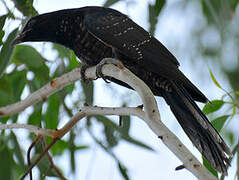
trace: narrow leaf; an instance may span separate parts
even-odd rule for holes
[[[231,146],[234,145],[235,141],[236,137],[235,139],[235,134],[231,131],[226,131],[225,134],[225,136]]]
[[[44,116],[44,121],[46,125],[46,128],[52,129],[56,129],[58,124],[59,118],[58,120],[59,114],[60,102],[59,95],[56,93],[52,95],[48,98],[48,105],[46,113]]]
[[[210,71],[210,75],[215,85],[221,89],[221,86],[216,79],[211,70]]]
[[[20,99],[20,97],[26,84],[26,77],[27,71],[25,70],[21,70],[23,71],[15,71],[8,75],[8,78],[11,84],[13,94],[12,94],[14,102],[15,101],[19,101]]]
[[[214,170],[205,158],[203,158],[203,164],[214,176],[218,177],[218,173]]]
[[[33,0],[11,0],[14,2],[15,6],[19,11],[23,13],[24,16],[35,15],[37,14],[37,12],[33,6]]]
[[[0,164],[0,175],[1,179],[8,180],[14,179],[14,173],[13,175],[14,170],[14,166],[15,164],[13,158],[13,153],[11,151],[6,145],[2,146],[2,142],[4,144],[6,144],[5,140],[2,140],[1,138],[0,142],[1,146],[0,151],[0,155],[1,159]]]
[[[1,16],[0,17],[0,30],[2,30],[6,20],[7,16],[8,15],[3,15]]]
[[[156,0],[154,5],[148,4],[148,14],[150,26],[149,30],[150,34],[154,35],[157,23],[158,23],[158,17],[160,13],[166,2],[166,0]]]
[[[88,105],[92,105],[93,103],[94,94],[93,96],[94,85],[92,81],[91,81],[88,83],[87,84],[82,81],[81,80],[81,84],[84,92],[85,97],[85,101]]]
[[[38,51],[34,48],[30,46],[26,45],[17,45],[14,52],[13,61],[18,63],[20,62],[27,65],[29,68],[29,69],[33,70],[37,68],[40,68],[43,64],[45,60]]]
[[[16,29],[14,30],[9,34],[7,39],[3,45],[0,53],[0,76],[2,75],[9,62],[10,62],[13,51],[14,48],[13,48],[11,44],[12,42],[15,38],[17,34],[18,30],[19,29]]]
[[[203,110],[202,110],[205,114],[209,114],[219,110],[222,106],[224,103],[224,101],[220,100],[214,100],[204,106]]]
[[[127,168],[119,162],[118,163],[118,167],[121,174],[125,180],[129,180],[129,177],[127,173]]]
[[[55,145],[51,148],[51,153],[52,151],[53,156],[59,155],[63,155],[61,154],[68,148],[69,144],[69,143],[63,140],[58,140]]]
[[[40,86],[40,87],[50,81],[49,74],[49,68],[45,63],[46,59],[44,59],[38,51],[34,48],[30,46],[26,45],[17,45],[15,51],[14,50],[13,62],[17,64],[18,65],[25,64],[30,71],[34,72],[35,78],[33,78],[40,82],[38,82]]]
[[[122,116],[122,121],[123,123],[121,128],[120,126],[120,131],[126,135],[130,134],[129,133],[130,127],[130,116]]]
[[[114,4],[120,1],[121,0],[107,0],[104,4],[103,6],[105,7],[109,7]]]
[[[122,138],[130,143],[132,143],[133,144],[141,147],[151,151],[154,151],[151,147],[145,144],[144,143],[137,140],[129,136],[126,136],[122,135]]]
[[[212,125],[215,127],[218,132],[220,132],[222,128],[229,116],[230,115],[223,115],[225,116],[221,116],[211,121]]]
[[[43,156],[43,158],[39,161],[37,165],[40,171],[41,175],[53,177],[58,177],[58,175],[54,168],[51,167],[51,164],[47,156]],[[38,158],[40,154],[38,153],[36,153],[32,158],[32,162],[33,162]]]
[[[24,162],[24,158],[19,144],[16,136],[12,131],[11,133],[11,138],[13,143],[14,149],[14,154],[15,154],[17,159],[19,162],[20,166],[26,170],[26,167]]]
[[[4,36],[5,32],[3,31],[3,27],[5,23],[7,16],[8,15],[3,15],[1,16],[0,17],[0,45],[2,45],[3,44],[2,39]]]

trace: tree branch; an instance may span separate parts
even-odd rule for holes
[[[120,80],[130,85],[134,89],[135,89],[140,96],[143,102],[144,110],[140,108],[118,108],[96,107],[92,107],[86,106],[81,108],[67,124],[58,130],[49,130],[36,127],[29,125],[19,125],[15,124],[9,125],[0,125],[0,129],[25,128],[34,133],[53,137],[54,138],[60,138],[66,134],[79,120],[88,115],[133,115],[138,117],[145,121],[150,128],[175,155],[183,162],[183,166],[187,169],[199,179],[204,180],[216,180],[217,178],[208,171],[192,154],[180,141],[161,121],[157,105],[154,96],[149,88],[146,84],[127,69],[122,66],[117,67],[111,64],[103,65],[102,71],[105,76],[110,76]],[[20,112],[29,106],[35,103],[45,99],[52,94],[57,91],[58,91],[67,85],[81,79],[80,68],[77,68],[72,71],[63,75],[60,78],[56,78],[46,85],[37,91],[31,94],[25,99],[17,103],[0,108],[0,117],[12,115]],[[86,77],[91,79],[95,79],[95,67],[91,67],[84,72]]]

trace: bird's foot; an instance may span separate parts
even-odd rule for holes
[[[85,64],[84,63],[81,67],[81,72],[80,70],[81,76],[81,78],[84,83],[88,84],[90,81],[90,79],[86,78],[85,73],[86,69],[87,69],[92,66]]]
[[[97,78],[102,78],[106,83],[110,83],[111,82],[107,81],[106,76],[104,76],[103,72],[102,74],[102,69],[105,64],[113,64],[119,67],[123,67],[123,65],[121,61],[111,58],[105,58],[101,60],[99,64],[97,64],[96,69],[96,74]]]

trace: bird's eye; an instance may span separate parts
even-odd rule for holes
[[[36,20],[35,19],[31,19],[28,23],[28,27],[31,27],[35,24]]]

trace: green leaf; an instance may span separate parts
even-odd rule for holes
[[[221,86],[216,79],[213,74],[211,70],[208,71],[210,71],[210,75],[215,85],[221,89]]]
[[[12,98],[14,102],[19,101],[24,88],[26,84],[26,77],[27,71],[25,70],[21,70],[23,71],[15,71],[10,74],[9,74],[8,78],[11,84],[13,95],[12,93],[13,98]]]
[[[214,112],[219,110],[222,106],[224,103],[224,101],[220,100],[214,100],[205,105],[202,111],[206,114],[206,115]]]
[[[5,34],[5,31],[1,30],[0,33],[0,47],[3,43],[2,40]]]
[[[45,61],[46,61],[36,49],[30,46],[26,45],[17,45],[15,51],[14,50],[13,62],[14,62],[17,64],[15,65],[24,64],[33,72],[34,72],[35,77],[33,78],[36,79],[38,82],[39,80],[39,85],[40,87],[48,82],[49,82],[50,78],[49,77],[49,69],[47,65],[46,67]]]
[[[151,147],[133,138],[127,135],[123,135],[121,136],[122,138],[123,139],[130,143],[141,147],[151,151],[154,151]]]
[[[39,68],[44,65],[45,60],[38,51],[34,48],[30,46],[26,45],[17,45],[15,49],[13,58],[13,62],[19,63],[20,62],[27,65],[31,71],[32,70]]]
[[[120,1],[121,0],[107,0],[104,4],[103,6],[105,7],[109,7],[114,4]]]
[[[58,175],[56,171],[55,172],[54,168],[51,167],[51,164],[47,156],[45,155],[38,163],[37,165],[39,169],[42,176],[57,177],[58,177]],[[37,154],[33,154],[35,155],[33,156],[31,161],[33,162],[38,158],[40,154],[39,153],[35,153]]]
[[[71,59],[69,59],[69,67],[68,71],[70,71],[77,67],[77,66],[81,65],[81,62],[78,61],[76,56],[72,50],[71,53],[72,51],[71,55]]]
[[[19,29],[16,29],[14,30],[9,34],[7,39],[3,45],[0,53],[0,76],[2,75],[5,69],[9,63],[10,62],[13,51],[14,48],[13,48],[11,44],[12,42],[15,38],[17,34],[18,30]]]
[[[96,116],[94,116],[97,120],[103,123],[104,127],[104,134],[109,147],[111,148],[117,145],[118,144],[119,136],[116,135],[117,129],[118,131],[118,126],[108,118],[104,116],[98,115]]]
[[[8,180],[14,179],[14,166],[15,164],[13,158],[13,154],[10,149],[6,146],[4,146],[4,147],[0,149],[0,155],[1,159],[0,164],[0,171],[1,179]],[[7,143],[6,141],[5,143]]]
[[[4,26],[7,16],[8,15],[3,15],[1,16],[0,17],[0,30],[2,30]]]
[[[154,8],[156,16],[160,16],[159,15],[166,2],[166,0],[156,0],[155,3]]]
[[[36,110],[35,105],[34,106],[34,112],[29,116],[28,120],[28,124],[34,125],[38,126],[40,124],[42,117],[42,108]]]
[[[118,167],[121,174],[125,180],[129,180],[129,177],[127,173],[127,168],[119,162],[118,163]]]
[[[69,144],[69,143],[63,140],[58,140],[55,145],[51,148],[51,151],[54,156],[58,155],[62,155],[63,152],[68,148]]]
[[[237,95],[239,95],[239,91],[235,91],[233,92]]]
[[[8,104],[13,103],[12,96],[12,87],[7,75],[5,73],[0,79],[0,98],[1,96],[0,101],[0,106],[3,106]]]
[[[235,140],[235,136],[233,132],[231,131],[227,131],[224,133],[226,138],[232,147],[233,144],[234,146]]]
[[[128,135],[129,134],[130,126],[130,116],[124,116],[120,117],[122,118],[122,127],[121,125],[120,130],[123,134]]]
[[[11,0],[14,2],[15,6],[19,11],[23,13],[24,16],[35,15],[37,14],[37,11],[34,9],[33,4],[33,0]]]
[[[58,57],[62,59],[65,58],[66,58],[70,59],[71,57],[71,50],[67,48],[64,46],[58,44],[54,44],[53,47],[53,49],[57,50],[58,54]]]
[[[48,105],[47,110],[44,116],[44,120],[46,127],[47,128],[52,129],[56,129],[58,124],[59,118],[58,119],[59,115],[60,101],[58,93],[56,93],[52,95],[48,98]]]
[[[8,15],[4,15],[0,16],[0,47],[3,43],[2,40],[4,36],[5,32],[3,31],[3,27],[5,23],[7,16]]]
[[[18,161],[21,167],[25,170],[27,169],[24,162],[24,158],[19,144],[16,136],[12,131],[11,133],[11,139],[13,143],[14,153],[15,154]]]
[[[151,5],[149,2],[148,6],[149,20],[150,26],[149,30],[150,34],[154,35],[156,27],[158,21],[158,17],[160,13],[166,2],[166,0],[156,0],[154,5]]]
[[[121,137],[124,141],[125,140],[128,142],[146,149],[153,151],[153,149],[147,145],[142,142],[139,141],[135,139],[128,135],[129,134],[124,132],[126,131],[124,130],[117,125],[117,124],[113,122],[108,118],[104,116],[99,115],[95,116],[94,116],[97,120],[103,123],[104,125],[105,134],[107,142],[111,148],[118,144],[118,142],[120,139]]]
[[[221,116],[211,121],[212,124],[218,132],[220,132],[225,123],[229,116],[230,115],[223,115],[225,116]]]
[[[88,105],[92,105],[93,104],[93,100],[94,94],[93,96],[94,85],[92,81],[91,81],[88,83],[87,84],[82,81],[81,82],[81,83],[85,97],[85,101]]]
[[[114,128],[106,126],[104,126],[104,130],[107,142],[109,147],[111,147],[111,148],[117,145],[118,143],[119,138],[116,136],[115,137],[115,132],[116,132]]]
[[[76,146],[75,150],[76,149],[77,150],[84,150],[89,148],[90,147],[86,145],[82,145],[80,146]]]
[[[218,175],[217,171],[215,171],[204,157],[203,158],[203,164],[214,176],[218,177]]]

